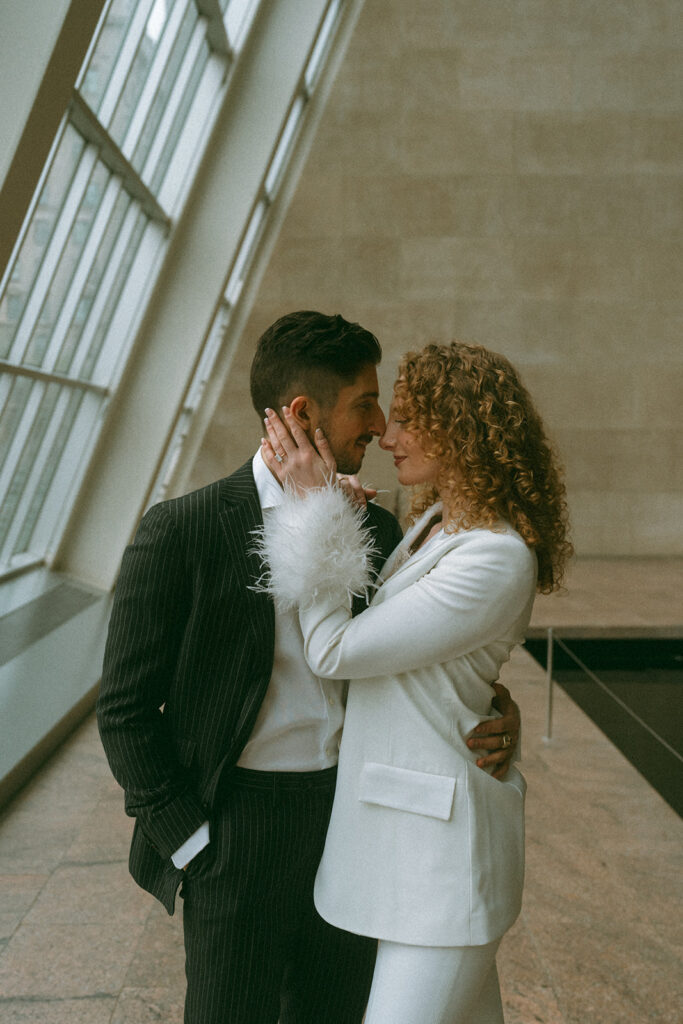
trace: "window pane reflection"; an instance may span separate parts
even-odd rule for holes
[[[184,125],[210,56],[210,49],[206,42],[202,41],[186,88],[183,94],[182,100],[177,110],[149,184],[152,191],[157,194],[160,190],[180,137]]]
[[[0,408],[0,473],[4,468],[5,462],[10,452],[10,447],[30,395],[32,382],[25,378],[11,378],[3,374],[0,378],[4,399]]]
[[[119,302],[144,231],[150,220],[140,211],[131,222],[131,212],[127,211],[128,215],[121,230],[121,240],[125,242],[122,255],[117,270],[109,287],[106,299],[96,325],[86,354],[78,370],[79,379],[88,381],[92,380],[99,356],[107,339],[112,318]],[[111,344],[123,345],[125,338],[111,338]],[[130,220],[133,227],[127,228]]]
[[[37,480],[16,541],[12,546],[11,557],[28,552],[35,527],[48,491],[56,472],[66,445],[71,435],[77,415],[86,397],[83,392],[76,391],[69,393],[64,391],[60,397],[59,407],[56,411],[53,435],[45,452],[41,471]]]
[[[138,42],[134,58],[126,76],[126,80],[112,117],[105,122],[108,132],[120,148],[124,149],[124,142],[141,99],[148,76],[153,66],[157,53],[164,39],[165,30],[174,8],[182,0],[156,0],[144,30]]]
[[[98,162],[94,167],[71,226],[66,243],[56,264],[40,311],[39,328],[33,330],[25,353],[21,361],[25,365],[42,367],[49,347],[45,345],[44,334],[46,330],[52,335],[56,328],[68,296],[76,270],[81,260],[106,187],[111,176],[105,166]],[[48,358],[48,365],[54,361]]]
[[[53,163],[42,189],[33,220],[26,233],[17,258],[23,270],[20,279],[12,278],[8,283],[0,305],[0,358],[8,358],[30,294],[42,264],[44,256],[85,147],[84,141],[71,126],[67,125],[54,157]]]
[[[85,70],[79,89],[80,93],[95,113],[99,112],[101,104],[117,64],[121,57],[121,52],[130,29],[133,18],[139,5],[138,0],[113,0],[101,28],[98,40],[90,60]],[[146,0],[149,6],[152,0]]]
[[[146,119],[144,127],[131,158],[131,162],[137,171],[141,174],[147,157],[158,130],[159,125],[169,100],[199,16],[194,3],[189,3],[161,78],[157,91]]]
[[[2,513],[0,517],[0,544],[4,543],[18,505],[23,495],[36,460],[38,450],[51,421],[60,390],[59,386],[55,384],[46,385],[42,384],[34,384],[34,389],[43,393],[26,438],[21,455],[15,466],[9,486],[2,497]]]
[[[120,189],[114,204],[91,268],[79,295],[78,302],[54,365],[55,372],[63,374],[69,373],[91,309],[108,265],[126,213],[131,203],[130,197]]]

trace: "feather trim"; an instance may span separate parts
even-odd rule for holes
[[[255,539],[254,549],[264,565],[264,572],[252,589],[270,594],[280,610],[298,607],[310,607],[321,601],[335,600],[341,604],[352,597],[366,594],[372,582],[371,557],[376,551],[370,536],[363,528],[366,512],[352,504],[336,486],[328,485],[300,496],[289,490],[285,491],[283,503],[268,511],[264,525],[253,532]]]

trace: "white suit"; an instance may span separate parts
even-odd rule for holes
[[[307,661],[317,675],[350,680],[334,807],[315,891],[317,909],[327,921],[347,930],[394,942],[427,946],[474,946],[495,941],[513,923],[520,909],[524,867],[524,779],[514,766],[502,783],[475,766],[477,756],[464,742],[474,727],[492,714],[490,685],[528,625],[536,586],[536,556],[508,524],[456,533],[441,532],[405,561],[406,550],[438,508],[428,510],[391,557],[369,608],[352,620],[349,594],[363,584],[367,557],[357,515],[337,490],[309,492],[305,499],[290,497],[265,530],[262,553],[268,565],[268,587],[280,602],[299,604]]]

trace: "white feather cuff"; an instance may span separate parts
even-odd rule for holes
[[[370,559],[375,550],[371,538],[362,526],[366,514],[364,509],[355,507],[336,486],[330,485],[299,496],[290,491],[285,492],[284,501],[267,513],[264,526],[254,532],[256,538],[255,549],[264,564],[264,572],[254,589],[271,594],[278,608],[309,607],[322,601],[334,600],[341,603],[353,596],[366,593],[372,581]]]

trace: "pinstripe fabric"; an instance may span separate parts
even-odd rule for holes
[[[136,818],[130,857],[130,870],[137,883],[157,897],[173,914],[175,895],[184,873],[174,867],[169,857],[207,817],[212,821],[226,772],[233,767],[252,730],[272,672],[275,613],[270,598],[248,588],[261,572],[257,557],[250,553],[253,529],[263,522],[250,460],[231,476],[190,494],[155,506],[144,516],[134,540],[124,554],[112,612],[97,710],[101,737],[113,773],[125,791],[126,812]],[[368,527],[374,532],[379,552],[374,566],[378,569],[402,535],[395,519],[379,507],[369,506]],[[253,827],[247,814],[239,826],[247,857]]]
[[[335,769],[308,773],[251,772],[240,769],[211,825],[215,839],[190,870],[183,886],[187,979],[186,1024],[307,1024],[360,1024],[370,988],[376,950],[376,941],[337,930],[318,917],[311,899],[313,882],[322,850],[334,790]]]

